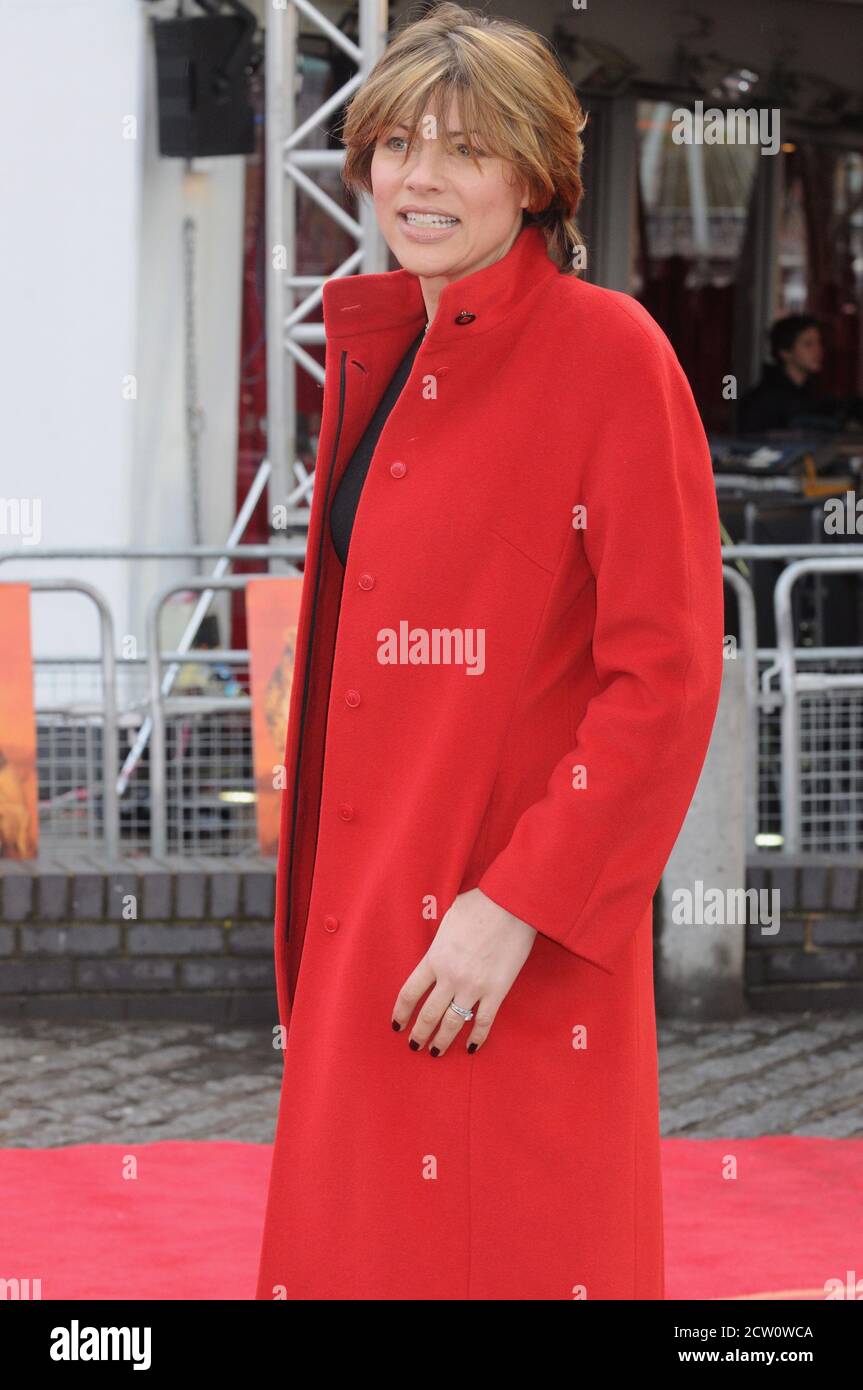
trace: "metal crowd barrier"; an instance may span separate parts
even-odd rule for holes
[[[863,816],[843,808],[849,801],[847,773],[836,769],[846,755],[847,731],[831,723],[825,734],[819,723],[820,710],[810,705],[804,730],[812,746],[808,776],[822,787],[820,810],[813,810],[805,837],[803,833],[800,694],[826,694],[844,687],[850,690],[863,689],[857,674],[799,673],[798,666],[810,662],[863,664],[863,648],[795,648],[790,593],[800,576],[813,574],[820,594],[818,580],[832,573],[859,572],[863,566],[863,543],[851,541],[826,544],[758,544],[748,542],[721,547],[724,561],[790,561],[773,588],[777,649],[757,649],[753,665],[765,662],[754,702],[747,711],[760,733],[755,766],[755,787],[747,787],[747,806],[753,791],[756,798],[755,823],[762,843],[776,843],[787,856],[804,849],[823,849],[829,852],[863,849]],[[777,836],[763,834],[769,813],[758,804],[759,786],[771,787],[775,768],[777,810],[769,818],[777,827]],[[771,754],[769,743],[777,726],[778,752]],[[769,689],[772,675],[779,673],[779,690],[774,693]],[[747,667],[747,702],[751,691],[750,671]],[[751,835],[747,838],[751,849],[754,843]],[[817,797],[809,797],[814,809]]]
[[[118,750],[114,628],[112,616],[106,599],[95,587],[83,581],[68,579],[51,580],[35,578],[27,581],[30,592],[77,592],[90,599],[97,609],[100,629],[100,658],[102,681],[101,707],[94,712],[100,715],[102,724],[102,769],[101,782],[103,839],[106,856],[116,858],[119,846],[119,813],[117,792]]]
[[[833,555],[803,559],[789,565],[778,578],[774,592],[774,607],[778,645],[777,649],[782,697],[781,712],[781,795],[783,847],[786,853],[793,854],[801,848],[801,814],[802,792],[800,695],[806,693],[827,693],[840,690],[863,690],[863,673],[806,673],[798,671],[793,632],[792,590],[801,577],[808,574],[825,575],[844,573],[863,573],[863,547],[857,546],[855,558],[837,558]],[[848,770],[828,768],[827,777],[834,787],[837,779],[850,782],[843,796],[852,804],[854,819],[863,818],[863,741],[856,748],[852,742],[848,751]]]
[[[802,576],[863,572],[863,543],[830,546],[744,544],[722,546],[724,580],[736,597],[740,616],[740,658],[743,662],[746,699],[747,783],[745,793],[747,841],[751,849],[764,819],[759,802],[759,785],[775,762],[783,850],[791,854],[802,847],[801,696],[863,691],[863,670],[848,673],[800,671],[807,661],[855,661],[863,668],[863,648],[794,648],[791,591]],[[170,696],[164,666],[248,663],[248,653],[232,649],[219,652],[191,649],[160,651],[159,620],[166,601],[175,593],[242,590],[251,578],[267,577],[266,569],[248,575],[186,577],[161,589],[148,606],[146,646],[147,693],[122,712],[124,720],[143,710],[152,722],[149,800],[151,854],[165,854],[169,843],[167,720],[172,713],[250,712],[249,696]],[[102,674],[102,698],[85,712],[102,716],[101,776],[86,789],[93,802],[101,795],[104,850],[113,857],[120,849],[118,770],[119,720],[113,622],[105,597],[90,583],[65,579],[28,581],[34,591],[68,591],[84,593],[98,608],[101,636],[97,663]],[[305,553],[300,540],[278,545],[160,547],[0,551],[0,565],[10,560],[171,559],[209,558],[282,561],[286,573],[298,573],[292,561]],[[778,579],[774,597],[778,646],[775,652],[759,648],[753,587],[732,561],[792,560]],[[829,789],[821,794],[832,814],[830,770],[817,766],[817,779]],[[771,756],[759,743],[775,727],[780,754]],[[840,791],[838,778],[834,795],[854,798],[856,791],[846,791],[848,773]],[[83,706],[69,704],[66,714],[80,713]],[[863,706],[861,702],[861,758],[863,762]],[[779,676],[779,690],[769,688],[773,675]],[[863,800],[861,796],[860,837],[863,842]]]
[[[120,850],[120,811],[118,765],[119,722],[114,627],[106,597],[92,584],[71,579],[46,580],[34,578],[25,581],[33,591],[76,591],[88,595],[97,607],[101,626],[100,656],[96,659],[102,675],[102,701],[92,710],[102,718],[101,766],[97,775],[91,779],[88,764],[86,795],[93,804],[102,795],[101,847],[107,856],[114,859]],[[305,542],[302,538],[265,544],[241,544],[127,547],[123,546],[31,548],[16,547],[0,549],[0,565],[17,561],[166,560],[267,561],[276,564],[279,573],[297,573],[295,561],[305,555]],[[244,653],[209,653],[195,649],[171,654],[176,662],[203,664],[220,656],[244,657]],[[176,590],[212,590],[224,586],[211,574],[202,580],[184,578]],[[86,708],[79,703],[67,702],[65,706],[54,706],[47,712],[75,716]],[[69,665],[90,665],[90,658],[70,660]],[[269,571],[263,569],[241,578],[265,577]],[[51,659],[50,666],[60,665],[60,658]],[[288,525],[300,516],[287,515]],[[232,708],[240,708],[233,698],[229,703]],[[124,660],[123,670],[133,664]],[[81,841],[92,844],[92,837]]]
[[[168,697],[162,689],[162,665],[189,659],[189,653],[165,652],[160,651],[159,623],[162,610],[168,599],[177,592],[215,590],[241,591],[250,580],[263,576],[251,574],[216,578],[204,577],[164,586],[152,599],[147,610],[146,629],[149,701],[152,724],[152,736],[150,754],[150,806],[151,854],[157,858],[166,855],[168,843],[167,804],[167,715],[172,712],[193,713],[209,713],[228,708],[233,712],[251,711],[251,698],[242,696],[222,697]],[[221,658],[248,659],[248,652],[209,653],[210,660]]]
[[[745,818],[747,845],[753,846],[758,829],[758,768],[759,722],[757,626],[755,598],[751,586],[739,571],[728,565],[723,565],[723,578],[734,593],[737,601],[740,623],[746,706],[746,723],[745,727],[746,751]]]
[[[87,560],[168,560],[181,559],[282,560],[292,561],[305,556],[306,546],[303,539],[289,540],[275,544],[206,545],[179,547],[123,547],[71,547],[44,549],[36,547],[28,548],[0,549],[0,564],[16,561],[39,562],[46,560],[80,559]],[[307,517],[308,511],[297,513]]]

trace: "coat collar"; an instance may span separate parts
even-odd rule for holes
[[[437,347],[454,342],[469,342],[471,338],[503,323],[520,300],[543,280],[561,273],[549,256],[541,229],[535,224],[525,224],[505,257],[444,287],[426,340]],[[426,315],[419,277],[401,268],[390,272],[339,277],[325,282],[322,295],[326,339],[356,338],[386,329],[412,329],[411,337],[420,331]],[[467,322],[455,322],[462,312],[475,316]]]

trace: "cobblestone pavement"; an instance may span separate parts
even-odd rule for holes
[[[265,1026],[228,1030],[204,1024],[59,1023],[47,1019],[0,1023],[0,1147],[42,1147],[94,1142],[144,1142],[162,1139],[228,1139],[269,1144],[273,1139],[282,1061]],[[863,1137],[863,1013],[754,1015],[736,1022],[709,1025],[661,1021],[659,1027],[663,1134],[693,1137],[745,1137],[774,1134]]]

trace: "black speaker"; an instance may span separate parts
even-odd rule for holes
[[[186,158],[253,153],[255,148],[254,111],[249,92],[250,73],[260,60],[254,17],[240,14],[154,21],[160,155]]]

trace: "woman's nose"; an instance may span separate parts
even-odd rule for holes
[[[416,151],[410,164],[406,179],[408,183],[432,184],[439,185],[443,178],[442,153],[438,139],[420,136],[417,143]]]

